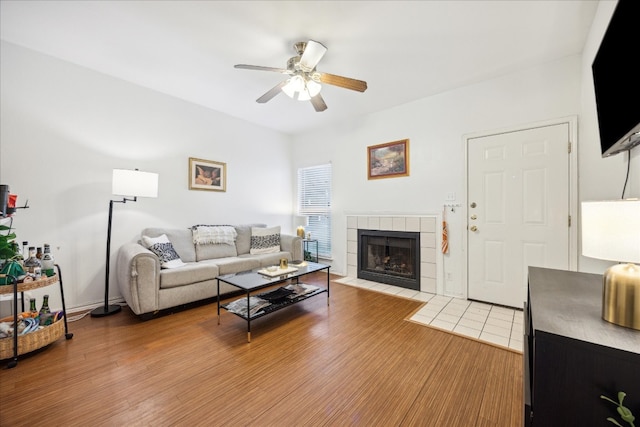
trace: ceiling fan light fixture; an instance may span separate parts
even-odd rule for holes
[[[305,88],[305,83],[303,79],[300,75],[295,75],[288,79],[286,85],[282,89],[283,92],[293,99],[299,99],[299,95]]]
[[[286,85],[282,87],[282,91],[293,99],[301,101],[307,101],[318,94],[321,89],[321,85],[313,80],[304,77],[300,75],[294,75],[288,80]]]
[[[320,93],[321,89],[321,85],[310,78],[306,83],[306,87],[308,92],[309,92],[310,97],[314,97]]]

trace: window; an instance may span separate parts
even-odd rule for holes
[[[298,169],[298,214],[309,217],[308,225],[304,228],[306,232],[311,234],[312,239],[318,239],[318,249],[319,257],[326,258],[331,258],[331,185],[332,173],[331,164],[317,166]]]

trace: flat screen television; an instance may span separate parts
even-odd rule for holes
[[[602,157],[607,157],[631,149],[640,144],[640,0],[619,0],[593,62],[592,66],[601,150]]]

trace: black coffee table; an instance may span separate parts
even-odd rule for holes
[[[246,314],[230,311],[247,321],[247,342],[251,341],[251,321],[322,293],[327,293],[327,305],[329,305],[330,279],[330,266],[322,264],[306,261],[304,266],[289,265],[297,270],[284,274],[273,276],[263,268],[256,269],[233,274],[222,275],[217,277],[217,304],[218,324],[220,324],[220,309],[223,308],[229,311],[230,305],[236,301],[221,306],[220,299],[220,282],[226,283],[246,291]],[[286,289],[282,287],[270,292],[251,295],[251,293],[260,290],[282,283],[290,282],[291,285],[300,283],[299,278],[305,275],[326,269],[327,277],[326,288],[319,287],[309,292],[301,294],[291,293]],[[253,314],[250,314],[252,297],[262,297],[271,303]]]

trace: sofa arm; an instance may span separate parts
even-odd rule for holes
[[[119,289],[123,297],[132,311],[138,315],[157,311],[159,306],[160,261],[157,256],[150,251],[139,244],[130,242],[125,244],[119,249],[116,262],[116,275]]]
[[[303,247],[302,238],[298,236],[291,235],[281,234],[280,238],[281,250],[291,253],[292,260],[303,260]]]

